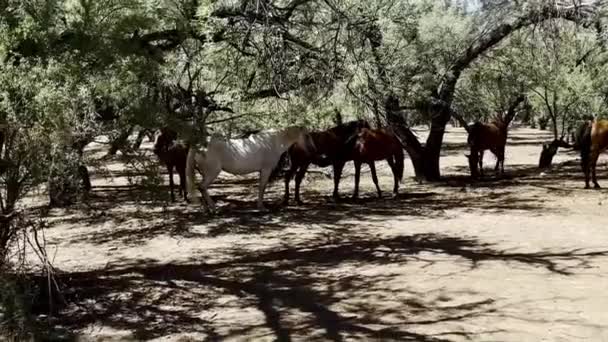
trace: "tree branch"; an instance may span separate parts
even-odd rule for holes
[[[247,100],[261,99],[271,97],[275,97],[280,98],[284,94],[294,90],[300,89],[302,87],[314,84],[317,82],[313,77],[307,77],[294,84],[289,85],[285,85],[281,87],[274,87],[257,91],[246,95],[245,98]]]

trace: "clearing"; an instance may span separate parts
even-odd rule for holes
[[[441,163],[445,181],[438,184],[419,184],[412,179],[411,163],[406,159],[406,175],[399,199],[389,198],[392,181],[386,162],[378,162],[380,182],[387,198],[377,199],[366,166],[362,175],[361,201],[335,204],[330,201],[332,181],[318,174],[308,175],[302,186],[305,205],[282,208],[274,204],[270,213],[259,214],[255,209],[256,177],[222,177],[209,191],[218,202],[221,215],[210,217],[197,207],[169,203],[167,186],[152,191],[129,185],[128,179],[137,176],[115,157],[104,166],[110,178],[99,170],[92,172],[93,194],[88,205],[48,211],[49,228],[45,232],[54,265],[64,273],[59,275],[68,304],[57,322],[80,333],[84,340],[115,341],[149,340],[168,341],[226,340],[231,341],[393,340],[406,341],[608,341],[608,219],[603,206],[608,203],[606,191],[585,190],[575,152],[559,151],[552,170],[542,174],[536,169],[542,141],[550,140],[548,133],[523,127],[511,130],[508,144],[504,179],[470,183],[465,153],[466,131],[449,127]],[[353,170],[346,170],[340,187],[344,197],[351,195],[353,186]],[[265,200],[276,203],[283,197],[282,180],[270,187]],[[600,183],[608,187],[608,175],[603,164],[598,167]],[[487,151],[485,165],[490,176],[495,160]],[[103,146],[92,146],[91,154]]]

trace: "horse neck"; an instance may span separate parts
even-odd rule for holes
[[[280,132],[280,134],[272,134],[271,136],[276,143],[279,147],[279,148],[283,150],[287,150],[290,146],[294,144],[300,140],[301,134],[295,134],[291,132],[289,131],[291,130],[285,130]]]
[[[490,123],[497,127],[501,132],[506,132],[508,128],[508,123],[505,122],[503,118],[494,118]]]

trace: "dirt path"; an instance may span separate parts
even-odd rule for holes
[[[469,184],[464,149],[466,138],[462,129],[448,130],[447,143],[441,163],[447,181],[437,185],[418,184],[413,180],[409,160],[402,195],[397,199],[376,199],[369,174],[363,174],[362,201],[335,205],[328,200],[332,182],[319,176],[303,184],[304,207],[275,208],[269,215],[255,212],[255,179],[226,177],[213,187],[212,194],[220,203],[221,216],[209,217],[196,208],[166,203],[166,190],[146,191],[128,185],[123,165],[117,162],[108,166],[113,182],[97,175],[93,180],[95,195],[87,209],[51,210],[46,235],[51,244],[56,266],[65,272],[66,296],[74,304],[64,309],[63,325],[78,329],[87,339],[108,341],[137,340],[180,341],[222,340],[237,341],[389,340],[410,341],[608,341],[608,237],[607,192],[584,191],[576,154],[563,152],[556,157],[557,167],[543,175],[536,171],[541,142],[549,137],[544,133],[526,128],[513,130],[507,150],[506,179]],[[392,186],[387,166],[380,167],[381,184],[387,195]],[[266,198],[278,201],[282,195],[282,182],[273,186]],[[347,196],[352,190],[352,177],[342,180],[342,193]],[[601,180],[608,178],[603,165],[599,166]],[[485,165],[493,167],[494,159],[488,156]]]

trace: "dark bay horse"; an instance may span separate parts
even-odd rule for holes
[[[599,189],[600,187],[597,181],[596,174],[596,166],[600,153],[604,151],[608,148],[608,120],[596,120],[584,123],[577,133],[579,134],[577,141],[581,156],[581,164],[583,172],[585,176],[585,187],[586,189],[590,188],[589,182],[591,173],[594,188]]]
[[[177,142],[177,132],[174,131],[168,128],[162,128],[159,135],[156,138],[154,146],[154,153],[158,156],[160,160],[166,167],[169,174],[169,181],[171,197],[171,201],[175,201],[174,189],[173,170],[176,169],[180,180],[179,194],[183,195],[184,201],[187,201],[186,180],[185,176],[187,156],[189,147],[187,145]]]
[[[504,174],[504,165],[505,149],[507,138],[507,124],[498,119],[490,123],[486,123],[476,122],[470,126],[468,140],[468,144],[470,148],[470,155],[466,155],[469,161],[470,172],[472,177],[476,179],[479,175],[483,176],[483,156],[485,150],[490,150],[496,156],[497,160],[494,172],[498,172],[500,166],[500,175]]]
[[[376,187],[379,198],[383,197],[379,186],[374,162],[380,160],[386,160],[391,168],[394,178],[393,196],[397,197],[399,184],[403,177],[404,163],[404,154],[402,145],[395,135],[391,132],[385,129],[371,129],[363,128],[354,140],[354,146],[349,152],[354,162],[355,170],[355,185],[353,198],[358,198],[361,165],[365,163],[369,165],[373,181]]]
[[[297,142],[289,148],[288,153],[291,165],[285,176],[285,187],[284,204],[288,204],[290,195],[289,192],[289,184],[295,173],[295,198],[297,203],[301,205],[300,192],[300,185],[310,164],[314,164],[321,167],[333,165],[334,173],[334,186],[333,197],[337,200],[339,197],[339,183],[343,168],[346,162],[352,160],[352,155],[346,154],[345,144],[350,139],[354,139],[361,129],[370,127],[369,123],[364,120],[357,120],[344,123],[325,131],[313,132],[308,133],[303,140]]]

